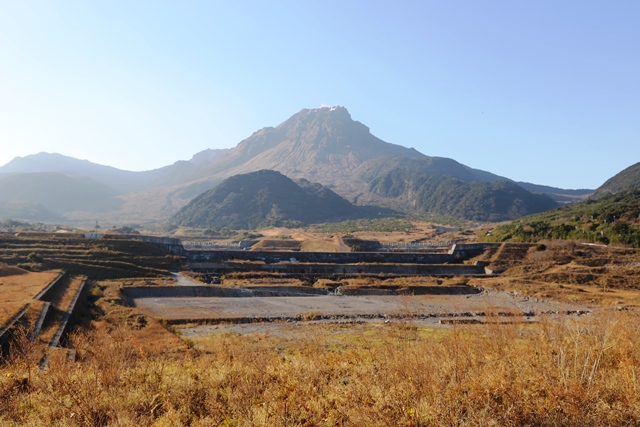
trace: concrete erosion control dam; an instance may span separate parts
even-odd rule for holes
[[[225,275],[237,272],[251,272],[284,274],[292,276],[320,276],[324,277],[362,275],[425,275],[434,276],[479,275],[487,274],[484,263],[463,264],[464,261],[483,252],[487,245],[481,244],[472,245],[453,245],[449,253],[428,253],[350,252],[346,253],[332,252],[296,252],[274,251],[188,251],[186,255],[192,270],[201,273],[219,275]]]
[[[248,272],[278,274],[302,277],[322,277],[364,275],[419,275],[442,276],[467,275],[486,275],[485,263],[463,264],[466,260],[483,253],[485,249],[497,244],[480,243],[474,244],[453,244],[448,252],[317,252],[271,251],[229,250],[186,250],[179,239],[171,238],[156,238],[145,236],[138,236],[137,238],[162,248],[171,253],[185,256],[192,271],[214,275],[225,275],[237,272]]]

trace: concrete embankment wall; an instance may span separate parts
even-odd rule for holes
[[[34,299],[39,300],[46,301],[50,301],[53,294],[57,293],[61,286],[65,286],[63,279],[66,274],[67,273],[63,271],[34,297]]]
[[[185,250],[182,244],[181,240],[175,238],[163,237],[150,236],[142,235],[119,235],[120,238],[127,238],[140,240],[152,245],[159,247],[164,250],[172,254],[181,256],[185,254]]]
[[[22,321],[26,313],[30,306],[30,304],[25,304],[20,311],[13,316],[5,325],[0,325],[0,356],[7,354],[9,350],[9,344],[14,335],[14,326]]]
[[[444,253],[400,253],[366,252],[348,252],[344,253],[334,252],[295,252],[273,251],[188,251],[187,257],[191,263],[214,262],[221,262],[233,260],[244,261],[256,261],[270,264],[290,261],[292,258],[302,263],[354,264],[359,263],[435,264],[442,264],[454,260],[453,255]]]
[[[409,286],[405,287],[391,286],[369,287],[357,287],[343,286],[335,288],[315,288],[295,286],[272,286],[240,288],[208,286],[126,287],[121,290],[121,295],[133,305],[136,299],[149,298],[179,298],[214,297],[218,298],[259,297],[290,297],[295,296],[306,297],[324,295],[335,292],[345,295],[454,295],[477,294],[483,290],[470,286],[460,285],[458,286]]]
[[[205,262],[191,263],[191,270],[199,272],[218,275],[226,275],[238,272],[248,272],[281,273],[290,276],[317,276],[326,277],[350,275],[399,275],[403,276],[418,275],[441,276],[470,275],[485,275],[484,264],[478,263],[477,265],[451,264],[438,265],[430,264],[329,264],[303,263],[287,263],[273,264],[251,263]]]
[[[338,288],[338,292],[344,295],[425,295],[465,295],[482,293],[482,289],[470,286],[461,285],[459,286],[418,286],[398,287],[392,286],[370,287],[351,287],[347,286]]]
[[[434,252],[302,252],[268,251],[226,250],[186,250],[179,239],[174,238],[138,235],[128,235],[123,237],[137,239],[159,247],[170,253],[177,255],[186,255],[190,262],[219,262],[231,260],[261,261],[267,263],[276,263],[290,260],[293,256],[298,262],[311,263],[338,263],[342,264],[361,263],[395,263],[399,264],[410,263],[441,264],[461,261],[480,254],[488,246],[494,245],[489,243],[463,244],[454,244],[448,253]]]
[[[448,253],[436,252],[429,253],[425,252],[303,252],[269,251],[195,250],[185,251],[189,261],[193,263],[214,262],[223,262],[232,260],[245,261],[256,261],[270,264],[290,261],[293,257],[297,262],[306,263],[351,264],[361,263],[390,264],[440,264],[460,262],[482,253],[489,244],[455,244]]]
[[[80,297],[85,289],[86,285],[86,281],[83,281],[74,296],[57,331],[49,345],[51,347],[57,347],[65,332],[70,320],[73,315],[74,311]]]
[[[164,286],[162,287],[128,287],[122,288],[121,293],[129,302],[141,298],[179,298],[183,297],[187,298],[200,297],[256,297],[279,296],[303,296],[326,295],[329,291],[328,289],[318,288],[294,287],[281,286],[275,287],[262,287],[240,288],[209,286]]]
[[[30,342],[34,342],[40,334],[49,310],[51,303],[49,302],[45,302],[42,308],[33,330],[30,338]]]

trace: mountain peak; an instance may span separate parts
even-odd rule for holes
[[[348,110],[342,106],[326,106],[324,105],[318,108],[303,109],[292,116],[289,120],[285,121],[282,125],[294,120],[303,120],[307,122],[314,120],[331,120],[336,122],[349,123],[356,123],[364,127],[368,130],[369,128],[363,125],[359,122],[353,120]]]
[[[309,134],[309,132],[326,131],[330,133],[339,132],[347,132],[350,134],[357,134],[365,138],[371,137],[370,128],[358,121],[353,120],[348,110],[342,106],[322,106],[318,108],[303,109],[279,125],[276,129],[285,130],[291,137],[291,132]]]
[[[322,106],[318,108],[303,109],[276,127],[263,128],[241,142],[214,162],[212,167],[220,177],[225,177],[265,169],[277,170],[292,178],[306,178],[328,185],[344,182],[357,167],[374,157],[393,156],[416,158],[425,156],[414,150],[384,142],[371,134],[369,128],[360,122],[353,120],[348,110],[342,106]]]
[[[321,107],[308,110],[317,113],[327,113],[338,116],[344,116],[351,120],[351,116],[346,107],[337,105],[333,106],[322,105]]]

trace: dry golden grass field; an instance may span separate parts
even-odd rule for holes
[[[98,303],[106,314],[92,329],[71,337],[79,358],[74,364],[54,360],[45,373],[25,361],[30,346],[24,340],[0,370],[0,425],[105,426],[319,426],[540,425],[636,425],[640,418],[638,314],[603,309],[588,317],[544,318],[534,324],[455,325],[449,328],[417,328],[411,322],[382,325],[322,325],[297,327],[290,334],[250,334],[219,333],[184,342],[149,318],[146,326],[140,327],[134,310],[103,301]]]
[[[640,421],[640,256],[636,249],[590,247],[573,242],[547,242],[544,251],[534,245],[506,245],[477,257],[502,274],[484,278],[345,278],[345,287],[473,285],[544,300],[589,306],[590,315],[540,315],[528,323],[491,314],[483,324],[452,324],[424,325],[409,318],[386,322],[292,322],[241,334],[222,326],[217,332],[187,336],[186,330],[194,325],[175,326],[156,319],[125,303],[119,290],[124,286],[163,286],[164,278],[131,278],[93,282],[82,325],[70,337],[69,346],[77,350],[77,359],[53,358],[44,372],[33,361],[35,348],[26,335],[17,335],[9,354],[0,364],[0,426],[11,426],[421,426],[559,426],[638,425]],[[236,277],[222,282],[222,286],[268,284],[270,279],[256,283],[254,278]],[[276,280],[272,285],[307,284]],[[322,244],[337,243],[327,234]]]

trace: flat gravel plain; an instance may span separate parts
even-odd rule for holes
[[[228,323],[272,320],[276,323],[266,323],[264,327],[276,326],[277,323],[317,319],[321,321],[389,321],[405,317],[412,317],[424,323],[439,323],[442,319],[453,318],[478,319],[486,320],[486,313],[515,313],[514,321],[530,320],[537,315],[545,313],[562,313],[588,310],[584,307],[522,296],[504,291],[486,290],[478,294],[464,295],[375,296],[350,296],[330,295],[308,296],[248,297],[151,298],[139,298],[134,300],[135,305],[144,313],[150,316],[171,321],[188,321],[213,323],[224,322]],[[221,329],[205,325],[192,328],[192,332],[182,328],[183,333],[192,334],[199,330],[203,332]]]

